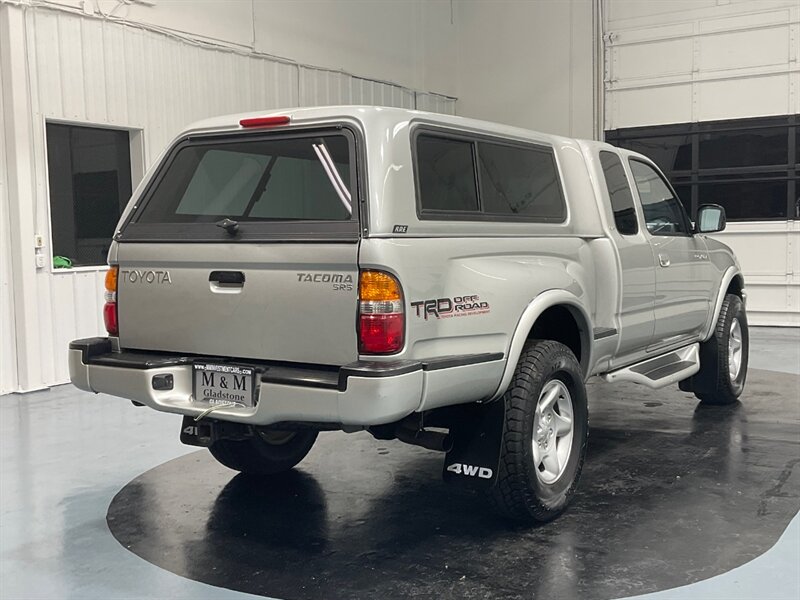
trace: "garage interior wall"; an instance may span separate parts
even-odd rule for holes
[[[14,292],[11,265],[11,229],[10,225],[8,185],[4,185],[8,180],[8,175],[5,156],[6,140],[3,104],[3,61],[0,59],[0,394],[15,388],[16,384],[16,358],[13,296]]]
[[[401,85],[319,69],[263,56],[229,41],[208,43],[207,39],[139,27],[132,23],[114,22],[95,11],[91,15],[61,7],[0,4],[3,146],[0,152],[0,214],[2,225],[0,244],[0,393],[32,390],[68,381],[66,350],[69,340],[101,334],[104,267],[52,269],[45,130],[46,121],[120,128],[130,131],[132,179],[135,185],[168,142],[188,123],[210,116],[286,106],[330,104],[372,104],[454,112],[455,98],[420,92]],[[226,23],[226,15],[218,14],[228,3],[198,3],[194,6],[209,12],[197,20],[207,25]],[[44,235],[44,247],[34,251],[35,235]],[[228,35],[225,31],[205,31],[206,38]],[[401,66],[393,62],[385,70],[391,77]],[[36,268],[36,253],[42,257],[44,266]],[[251,17],[249,1],[242,21]],[[107,11],[117,3],[99,3]],[[350,48],[355,55],[364,49]]]
[[[605,59],[605,131],[633,127],[700,122],[767,116],[800,114],[800,2],[793,0],[608,0],[604,3]],[[752,325],[800,325],[800,221],[791,218],[787,220],[729,222],[727,230],[717,236],[733,248],[743,267],[748,294],[748,315]]]
[[[421,29],[424,33],[424,86],[458,97],[458,114],[549,133],[597,140],[594,98],[600,82],[595,80],[595,36],[593,14],[596,3],[592,0],[537,1],[494,0],[485,1],[429,2],[425,4]]]
[[[133,186],[169,141],[187,123],[213,115],[286,106],[337,104],[376,104],[454,113],[466,115],[560,134],[593,137],[592,0],[545,2],[415,0],[404,2],[210,0],[193,4],[190,11],[183,1],[54,0],[47,2],[0,2],[3,144],[0,150],[0,214],[2,218],[0,272],[0,392],[28,391],[68,381],[65,347],[71,339],[102,334],[101,310],[104,268],[53,269],[50,262],[51,246],[45,131],[46,121],[120,128],[130,131]],[[45,246],[34,252],[32,239],[43,234]],[[36,268],[36,253],[45,257],[45,267]]]

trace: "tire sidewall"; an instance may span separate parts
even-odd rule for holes
[[[749,335],[747,317],[742,300],[738,296],[730,295],[725,299],[727,306],[723,314],[724,318],[720,322],[717,336],[720,374],[719,379],[728,394],[733,397],[739,397],[743,391],[746,381],[749,358]],[[731,380],[729,373],[729,348],[730,330],[734,319],[739,321],[742,338],[742,363],[736,380]]]
[[[577,484],[583,460],[588,432],[588,409],[586,392],[581,371],[575,358],[566,347],[561,347],[554,358],[541,373],[537,374],[531,387],[530,403],[532,408],[525,424],[525,462],[530,490],[546,510],[560,511],[568,499]],[[550,484],[542,482],[538,477],[533,455],[534,425],[535,410],[542,390],[548,382],[555,379],[564,383],[570,393],[573,411],[573,434],[572,445],[567,465],[558,479]]]
[[[250,439],[250,443],[254,451],[258,453],[262,460],[268,462],[276,464],[291,463],[298,460],[298,456],[303,457],[307,454],[317,437],[317,431],[297,431],[289,440],[284,443],[277,444],[268,442],[259,435],[258,431],[254,431],[254,436]]]

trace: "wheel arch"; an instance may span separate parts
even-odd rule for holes
[[[710,318],[706,325],[703,341],[710,339],[714,332],[722,307],[725,297],[729,292],[741,298],[746,306],[746,295],[744,279],[742,274],[737,268],[733,266],[726,270],[721,280],[715,303],[713,309],[710,313]]]
[[[589,373],[592,362],[592,322],[586,309],[577,297],[565,290],[548,290],[536,297],[526,308],[519,320],[511,340],[507,354],[507,360],[501,381],[492,399],[499,398],[507,389],[525,344],[530,339],[549,339],[562,343],[571,349],[580,363],[584,378]]]

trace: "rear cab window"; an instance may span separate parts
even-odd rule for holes
[[[208,241],[238,241],[302,237],[358,237],[358,199],[356,180],[355,137],[347,129],[317,131],[199,136],[185,139],[173,147],[123,228],[120,240],[149,239]],[[237,235],[231,236],[215,224],[230,218],[239,224]]]
[[[543,145],[441,132],[422,128],[413,138],[418,204],[418,213],[421,219],[436,219],[553,222],[560,223],[566,219],[566,206],[553,149]]]
[[[620,158],[615,153],[608,151],[600,151],[599,156],[617,230],[622,235],[636,235],[639,230],[636,212],[629,182]]]

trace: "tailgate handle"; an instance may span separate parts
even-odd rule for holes
[[[243,272],[239,271],[212,271],[209,276],[209,281],[223,284],[244,285],[245,281],[245,276]]]

